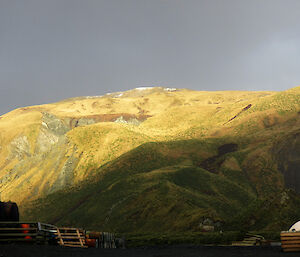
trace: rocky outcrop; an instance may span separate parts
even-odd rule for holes
[[[9,149],[10,147],[10,152],[9,159],[12,159],[17,158],[18,160],[22,160],[23,158],[27,156],[27,157],[30,156],[30,145],[27,137],[25,136],[20,136],[16,138],[10,143]]]
[[[68,124],[68,127],[71,129],[76,127],[88,125],[101,122],[110,122],[123,123],[135,125],[139,125],[150,117],[152,116],[150,115],[142,114],[134,115],[136,114],[124,113],[115,113],[113,114],[105,114],[91,115],[83,117],[77,118],[64,118],[63,120],[65,124]]]
[[[128,124],[135,125],[137,126],[141,124],[141,120],[140,122],[137,118],[131,118],[127,120],[123,118],[125,117],[121,116],[117,118],[114,122],[119,123],[123,123]]]
[[[68,125],[67,125],[60,119],[54,115],[46,112],[43,113],[42,121],[42,125],[39,132],[36,143],[36,147],[35,152],[36,153],[46,152],[50,150],[53,145],[57,144],[62,137],[64,137],[65,133],[69,131],[70,129]]]
[[[63,135],[70,130],[69,126],[63,122],[63,120],[52,114],[47,112],[43,112],[42,123],[42,124],[44,127],[45,128],[51,132],[56,135]]]
[[[63,164],[62,168],[59,171],[58,177],[49,189],[49,193],[51,193],[61,189],[67,186],[72,186],[74,183],[74,172],[79,160],[75,155],[74,151],[67,159]]]
[[[25,197],[29,198],[33,198],[39,194],[41,195],[51,193],[61,189],[74,183],[74,170],[79,160],[74,156],[75,148],[68,152],[73,147],[67,139],[66,134],[70,129],[69,125],[62,119],[48,112],[43,112],[43,114],[40,127],[30,135],[22,135],[17,137],[11,141],[8,147],[9,151],[9,155],[5,163],[2,168],[6,170],[0,178],[0,192],[4,192],[5,198],[12,199],[21,200]],[[19,194],[23,189],[27,194]],[[16,158],[18,162],[12,165]],[[36,138],[28,138],[33,136],[36,135]],[[47,174],[52,174],[50,178]]]

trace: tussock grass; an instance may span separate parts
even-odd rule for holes
[[[278,170],[277,164],[272,150],[277,143],[299,130],[300,92],[298,87],[284,92],[261,92],[231,91],[201,92],[183,89],[170,92],[161,88],[142,90],[135,90],[98,97],[68,99],[57,103],[18,109],[2,116],[0,120],[0,164],[1,196],[3,200],[14,200],[19,203],[23,217],[60,224],[81,226],[92,229],[107,230],[118,232],[146,232],[150,235],[155,233],[190,232],[200,233],[199,223],[205,218],[231,225],[233,217],[238,217],[237,225],[246,229],[246,222],[255,210],[258,214],[249,229],[260,229],[269,228],[273,225],[277,228],[285,226],[279,219],[285,217],[283,212],[275,212],[274,217],[268,221],[264,217],[281,204],[271,204],[269,209],[263,210],[263,204],[257,204],[268,200],[270,196],[279,196],[285,189],[283,176]],[[65,135],[60,135],[56,138],[46,128],[41,119],[45,113],[50,113],[69,130]],[[12,152],[18,150],[12,143],[16,138],[25,136],[29,146],[29,152],[20,158],[12,157]],[[139,125],[132,123],[115,123],[114,118],[125,114],[129,117],[148,117]],[[39,151],[38,139],[46,131],[49,139],[57,140],[44,151]],[[218,146],[231,143],[237,144],[239,150],[218,157]],[[284,208],[286,215],[294,216],[293,204],[298,202],[298,197],[291,197]],[[215,172],[204,170],[200,163],[212,157]],[[84,123],[84,119],[96,119],[84,126],[76,126]],[[222,242],[216,233],[210,241]],[[251,103],[251,109],[240,111]],[[105,114],[106,120],[100,120]],[[232,118],[238,114],[236,118],[228,122]]]

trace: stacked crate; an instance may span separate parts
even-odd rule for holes
[[[293,252],[300,251],[300,231],[294,232],[290,232],[285,231],[281,232],[281,246],[283,251],[286,252]]]

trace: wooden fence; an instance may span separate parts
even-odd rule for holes
[[[19,222],[0,222],[0,242],[20,242],[37,243],[42,244],[51,242],[53,239],[53,232],[56,231],[56,227],[52,225],[38,222],[25,222],[27,223]]]
[[[86,247],[107,248],[117,248],[116,241],[119,240],[115,238],[114,234],[106,232],[87,232],[83,229],[62,227],[57,227],[53,225],[39,222],[0,222],[0,242],[17,242],[43,244],[58,244],[62,246],[75,247],[88,248]],[[124,248],[124,241],[122,245]]]

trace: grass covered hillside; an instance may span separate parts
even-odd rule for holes
[[[20,207],[22,219],[35,220],[58,224],[82,226],[86,228],[122,232],[148,233],[165,232],[202,231],[208,228],[227,230],[243,229],[248,230],[267,230],[286,229],[290,224],[299,219],[300,203],[300,87],[281,92],[263,92],[229,91],[207,92],[156,87],[158,88],[141,88],[94,97],[75,98],[51,104],[21,108],[0,117],[0,183],[1,199],[16,201]]]

